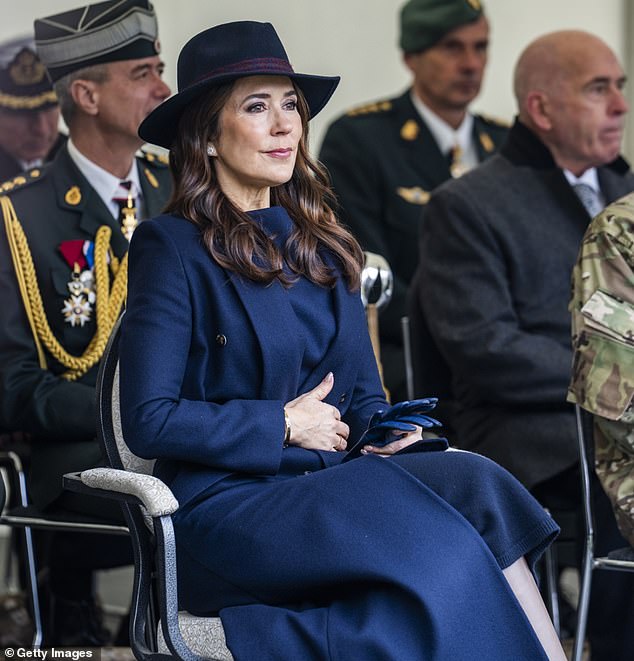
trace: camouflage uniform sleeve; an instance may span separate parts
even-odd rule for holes
[[[611,205],[593,220],[584,238],[572,278],[572,297],[571,304],[574,359],[572,377],[568,398],[590,412],[612,420],[620,420],[631,403],[634,392],[634,196],[629,196]]]
[[[609,206],[593,220],[584,238],[572,278],[572,297],[570,308],[572,314],[573,370],[568,399],[595,414],[595,468],[603,487],[611,501],[620,530],[630,543],[634,545],[634,251],[634,195],[630,195]]]

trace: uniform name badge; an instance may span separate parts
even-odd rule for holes
[[[95,292],[93,269],[94,261],[94,245],[92,241],[73,240],[62,242],[59,248],[65,260],[71,269],[71,277],[67,284],[70,295],[64,302],[62,312],[65,321],[73,327],[78,326],[83,327],[91,318],[96,297]]]

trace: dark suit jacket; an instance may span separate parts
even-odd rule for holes
[[[151,458],[159,457],[158,473],[172,488],[181,505],[231,472],[276,475],[279,471],[299,474],[340,460],[341,454],[287,448],[282,459],[282,441],[285,430],[283,404],[298,396],[302,346],[300,326],[279,283],[263,288],[217,266],[201,243],[199,228],[179,217],[163,216],[139,226],[131,242],[128,308],[122,330],[121,373],[122,425],[134,453]],[[305,392],[316,386],[330,370],[335,376],[334,388],[325,401],[339,408],[351,431],[350,444],[361,436],[373,411],[385,407],[358,291],[350,293],[341,281],[334,290],[337,333],[325,358],[305,385]],[[169,292],[162,284],[170,281]]]
[[[409,89],[401,96],[354,109],[334,122],[328,129],[322,145],[319,157],[328,170],[340,205],[339,217],[352,231],[363,249],[383,255],[389,263],[394,275],[394,292],[392,301],[380,314],[380,331],[383,365],[388,388],[394,392],[396,399],[404,398],[404,370],[400,319],[406,313],[406,292],[418,263],[417,239],[420,216],[432,190],[451,177],[446,156],[441,153],[431,133],[412,104]],[[506,127],[476,115],[473,136],[480,160],[486,159],[501,145],[508,131]]]
[[[572,362],[569,307],[571,271],[590,217],[544,145],[522,124],[516,123],[500,153],[462,178],[443,185],[432,196],[421,225],[420,268],[414,285],[420,306],[435,341],[450,370],[454,392],[459,408],[455,420],[458,444],[492,458],[512,472],[529,487],[554,476],[577,462],[574,415],[565,398]],[[634,177],[622,158],[598,170],[601,189],[608,203],[634,189]]]
[[[0,299],[3,313],[0,322],[0,410],[1,426],[8,429],[27,431],[33,435],[33,453],[31,473],[31,497],[40,507],[49,503],[61,492],[61,474],[85,468],[100,462],[100,452],[95,437],[95,410],[94,406],[96,366],[76,382],[65,381],[59,375],[66,370],[47,352],[48,370],[40,369],[35,346],[19,291],[3,223],[0,229]],[[75,239],[94,240],[97,229],[104,224],[112,228],[111,246],[116,257],[122,257],[129,246],[118,224],[97,194],[77,169],[64,146],[50,166],[20,175],[15,181],[25,179],[26,183],[9,182],[2,187],[10,196],[29,243],[47,318],[54,334],[68,352],[80,356],[95,333],[95,315],[83,326],[72,326],[63,319],[62,308],[69,295],[67,284],[72,271],[59,250],[61,242]],[[151,156],[139,160],[140,180],[148,213],[155,214],[160,211],[170,191],[171,181],[167,166]],[[77,186],[79,198],[71,196],[66,200],[66,193]]]

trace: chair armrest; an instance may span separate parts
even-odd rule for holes
[[[170,490],[160,479],[153,476],[111,468],[101,467],[82,471],[80,475],[81,482],[89,487],[133,496],[139,499],[151,517],[158,517],[173,514],[179,507],[178,502]]]

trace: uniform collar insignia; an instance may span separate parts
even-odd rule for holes
[[[487,153],[491,153],[495,147],[493,142],[491,138],[488,133],[484,132],[479,132],[479,139],[482,146]]]
[[[81,192],[78,186],[74,185],[65,193],[64,199],[66,203],[72,206],[77,206],[81,201],[82,197]]]
[[[158,189],[159,187],[159,183],[155,176],[154,175],[148,168],[144,168],[143,172],[148,181],[153,188]]]
[[[415,140],[418,136],[420,128],[417,122],[412,119],[410,119],[405,122],[401,128],[400,133],[401,136],[404,140],[411,141]]]

